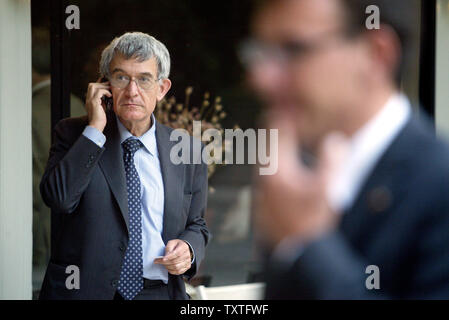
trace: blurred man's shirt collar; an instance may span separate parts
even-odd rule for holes
[[[350,139],[348,153],[340,171],[336,174],[334,179],[328,187],[328,200],[331,207],[337,212],[343,212],[351,207],[359,192],[363,184],[370,174],[379,160],[409,119],[411,112],[410,102],[404,94],[395,93],[387,102],[383,108]]]

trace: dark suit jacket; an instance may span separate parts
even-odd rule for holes
[[[436,139],[429,124],[412,118],[406,125],[383,155],[368,178],[350,210],[344,214],[338,230],[306,246],[295,263],[287,268],[277,263],[269,263],[266,275],[268,279],[266,297],[270,299],[370,299],[374,298],[413,299],[449,299],[449,150],[447,146]],[[369,265],[379,266],[380,282],[380,289],[368,290],[364,284],[370,274],[364,273]]]
[[[86,117],[64,119],[55,126],[54,142],[51,148],[49,159],[40,187],[43,199],[48,206],[52,208],[52,241],[51,256],[40,295],[40,299],[112,299],[115,294],[128,241],[128,230],[129,222],[126,183],[122,151],[119,134],[114,113],[109,112],[107,124],[104,131],[107,141],[102,149],[81,133],[88,123]],[[197,271],[205,253],[205,248],[210,236],[204,219],[207,197],[207,164],[187,164],[173,165],[170,160],[170,149],[177,141],[170,141],[170,132],[174,130],[156,122],[156,139],[160,159],[165,196],[163,231],[162,237],[165,243],[172,239],[182,239],[188,241],[194,249],[196,260],[185,276],[192,277]],[[169,294],[172,299],[187,299],[184,282],[181,276],[169,275]],[[80,271],[80,289],[67,290],[65,283],[68,276],[65,272],[68,265],[77,265]]]

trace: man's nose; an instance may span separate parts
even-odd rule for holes
[[[131,79],[128,85],[125,89],[126,94],[130,96],[135,96],[139,93],[139,89],[137,83],[134,79]]]
[[[248,73],[248,79],[250,86],[258,92],[263,95],[278,94],[282,89],[287,78],[286,75],[286,71],[277,63],[273,61],[266,61],[268,60],[255,64],[249,68]]]

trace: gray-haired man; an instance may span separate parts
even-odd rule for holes
[[[100,72],[105,82],[90,83],[86,97],[87,116],[62,120],[55,128],[55,139],[40,187],[43,199],[52,209],[52,252],[41,292],[40,299],[188,299],[182,277],[190,278],[195,274],[203,257],[209,234],[204,218],[207,195],[207,168],[205,164],[175,165],[170,161],[170,149],[175,142],[170,141],[171,129],[156,122],[153,112],[157,102],[162,99],[171,87],[169,78],[170,58],[167,49],[161,42],[146,34],[133,31],[114,39],[103,51],[100,63]],[[104,97],[112,98],[112,108],[106,108]]]

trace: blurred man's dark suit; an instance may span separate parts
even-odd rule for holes
[[[344,213],[338,230],[300,249],[296,261],[285,266],[277,262],[268,263],[266,298],[271,299],[366,299],[379,298],[418,299],[449,298],[449,147],[434,137],[433,129],[428,122],[411,118],[402,129],[382,156],[362,186],[351,208]],[[364,284],[369,274],[365,273],[366,267],[373,264],[380,268],[380,289],[368,290]]]
[[[87,124],[87,117],[74,118],[62,120],[55,128],[54,142],[50,152],[49,161],[41,183],[41,193],[45,202],[52,208],[52,245],[51,256],[41,292],[40,299],[114,299],[128,240],[128,228],[129,222],[126,183],[120,137],[114,113],[108,111],[108,120],[104,132],[106,144],[101,148],[87,138],[82,133]],[[204,219],[207,197],[207,166],[203,164],[184,164],[174,165],[170,160],[170,149],[177,141],[170,141],[170,132],[174,130],[156,122],[156,139],[160,160],[165,194],[163,232],[162,237],[165,243],[172,239],[186,240],[193,248],[195,255],[195,262],[185,275],[188,279],[196,273],[203,258],[209,235]],[[188,299],[182,277],[169,274],[168,291],[171,299]],[[80,270],[80,289],[67,290],[65,282],[68,276],[65,272],[68,265],[77,265]]]

